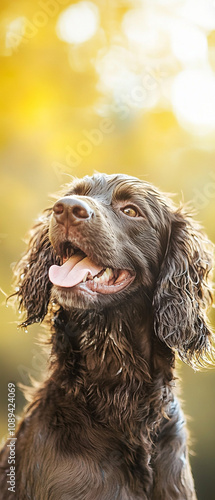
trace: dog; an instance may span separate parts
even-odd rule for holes
[[[186,423],[176,392],[175,361],[176,355],[193,367],[208,363],[213,355],[213,335],[205,314],[212,301],[209,274],[212,268],[212,254],[211,245],[199,226],[182,207],[176,208],[172,201],[149,183],[127,175],[96,174],[72,181],[64,190],[63,194],[50,209],[46,210],[32,230],[27,251],[16,267],[16,277],[19,288],[16,292],[20,308],[27,314],[21,326],[43,321],[49,326],[51,350],[49,371],[44,382],[34,391],[16,434],[16,494],[9,491],[7,482],[9,449],[6,444],[1,453],[0,499],[35,500],[196,500],[196,494],[188,457]]]

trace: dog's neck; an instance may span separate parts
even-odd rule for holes
[[[159,365],[159,359],[163,359],[163,352],[156,357],[156,363],[151,364],[155,357],[153,343],[156,342],[155,352],[159,352],[157,341],[153,338],[151,322],[147,314],[145,322],[140,311],[133,308],[128,309],[122,313],[121,308],[111,309],[111,318],[108,311],[86,311],[74,310],[70,313],[60,310],[55,319],[55,329],[52,336],[53,347],[52,351],[53,367],[58,384],[66,388],[66,392],[72,394],[88,407],[95,418],[103,423],[108,423],[115,427],[133,427],[132,422],[139,423],[147,418],[144,414],[144,409],[149,407],[143,403],[154,398],[158,403],[158,407],[154,409],[153,416],[148,416],[153,422],[158,421],[169,397],[166,393],[173,377],[171,362],[167,360]],[[160,398],[157,397],[160,392]]]

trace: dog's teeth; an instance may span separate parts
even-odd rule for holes
[[[98,283],[103,283],[109,281],[113,276],[113,270],[110,268],[106,268],[103,274],[99,277],[96,276],[94,279],[94,282],[96,283],[100,282]]]
[[[87,272],[82,281],[82,282],[86,282],[88,275],[88,270]]]

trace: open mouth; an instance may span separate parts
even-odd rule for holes
[[[54,285],[63,288],[69,288],[78,287],[87,291],[95,292],[103,294],[110,294],[115,293],[127,287],[135,279],[135,274],[126,269],[114,269],[110,267],[106,267],[95,264],[85,253],[78,249],[73,255],[69,257],[68,248],[62,259],[62,266],[54,265],[49,268],[49,279]]]

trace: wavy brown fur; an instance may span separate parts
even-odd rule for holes
[[[35,391],[17,432],[16,453],[16,500],[196,500],[187,449],[187,435],[183,415],[175,394],[175,352],[187,363],[196,366],[205,363],[212,351],[212,334],[206,321],[206,310],[212,299],[207,277],[212,266],[212,257],[209,244],[199,227],[182,209],[177,210],[167,198],[149,184],[135,178],[121,175],[111,176],[97,175],[72,182],[65,192],[69,196],[75,195],[86,201],[94,212],[93,218],[70,227],[67,239],[75,246],[80,248],[97,263],[114,268],[132,269],[136,276],[134,282],[126,289],[113,295],[104,295],[95,299],[77,296],[72,289],[60,289],[50,284],[47,271],[52,264],[60,262],[61,243],[65,239],[63,226],[53,224],[52,210],[47,210],[40,221],[33,229],[27,252],[15,269],[19,287],[17,294],[21,308],[27,312],[23,326],[46,319],[51,331],[51,355],[49,372],[44,383]],[[1,452],[1,488],[0,499],[12,499],[15,495],[7,490],[6,475],[8,450],[6,446]],[[139,207],[142,215],[135,220],[128,218],[120,211],[125,203]]]

